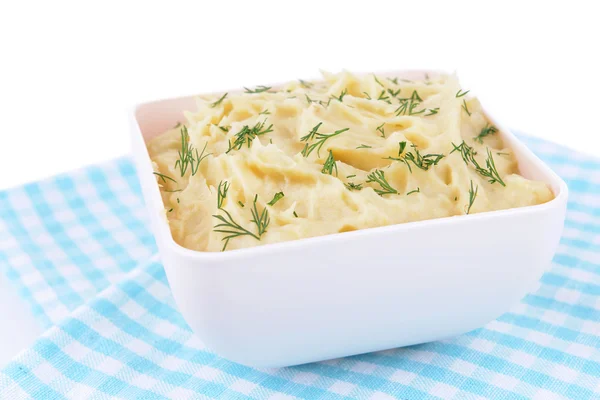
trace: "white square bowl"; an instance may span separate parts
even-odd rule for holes
[[[522,176],[548,183],[555,195],[554,200],[540,205],[380,227],[218,253],[192,251],[174,242],[164,214],[164,207],[145,142],[184,121],[183,111],[196,109],[193,96],[139,104],[130,116],[135,162],[156,240],[175,300],[186,321],[206,346],[225,358],[254,367],[276,367],[293,365],[433,341],[460,334],[482,326],[507,311],[532,289],[550,262],[558,245],[564,223],[568,193],[566,184],[507,129],[490,117],[516,155]],[[425,73],[412,71],[392,74],[411,77]]]

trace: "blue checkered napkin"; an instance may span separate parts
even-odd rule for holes
[[[600,161],[542,141],[528,140],[531,147],[566,179],[571,191],[566,227],[556,257],[537,289],[512,310],[483,328],[448,340],[278,370],[258,370],[227,361],[208,351],[191,332],[176,309],[161,264],[151,256],[128,274],[113,266],[111,271],[93,263],[88,264],[89,271],[79,278],[84,281],[90,272],[99,269],[109,282],[106,289],[87,290],[90,299],[47,332],[30,348],[13,360],[0,374],[0,398],[14,399],[152,398],[194,399],[199,398],[302,398],[505,399],[600,399]],[[20,271],[12,277],[34,306],[38,305],[39,282],[24,281],[21,269],[44,270],[45,290],[51,287],[54,293],[76,293],[82,298],[82,291],[55,289],[49,271],[60,268],[57,260],[51,265],[35,264],[17,257],[17,265],[12,261],[25,235],[14,236],[18,231],[11,230],[1,242],[8,271]],[[59,248],[71,259],[74,251],[90,254],[64,244],[55,243],[44,248],[44,252]],[[123,160],[100,168],[106,176],[108,171],[131,170],[128,162]],[[140,226],[127,248],[128,254],[148,234]],[[79,185],[94,185],[87,170],[73,189],[80,193]],[[0,197],[14,208],[14,193],[24,193],[22,188]],[[89,221],[79,217],[85,210],[75,210],[75,221]],[[43,206],[33,212],[44,221]],[[147,254],[154,254],[154,246],[149,238]],[[83,226],[77,231],[83,234],[88,228]],[[4,224],[10,212],[4,211]],[[39,246],[38,239],[27,238]],[[58,241],[52,235],[45,240]],[[42,310],[54,310],[47,304]],[[122,198],[112,201],[125,204]]]
[[[59,322],[72,311],[99,292],[120,279],[122,275],[156,252],[154,240],[147,227],[148,223],[135,170],[128,159],[120,159],[99,166],[95,166],[0,193],[0,267],[4,268],[7,276],[17,287],[21,295],[30,305],[35,316],[47,327]]]

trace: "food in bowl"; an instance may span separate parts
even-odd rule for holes
[[[498,128],[488,120],[478,101],[461,88],[456,76],[440,74],[417,80],[342,72],[338,74],[324,74],[323,80],[290,82],[280,87],[261,86],[240,92],[197,97],[197,110],[185,112],[186,120],[147,143],[173,239],[185,248],[201,251],[223,251],[382,226],[541,204],[554,199],[553,193],[545,183],[523,178],[511,149],[506,145]]]

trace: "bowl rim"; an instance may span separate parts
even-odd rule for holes
[[[542,213],[566,203],[568,196],[568,187],[565,181],[523,143],[512,131],[492,117],[488,109],[484,108],[486,117],[497,126],[504,139],[508,141],[512,149],[518,149],[522,156],[546,177],[543,181],[551,187],[555,197],[550,201],[540,204],[464,215],[450,216],[362,229],[348,232],[342,232],[250,247],[217,252],[199,251],[186,248],[176,242],[172,235],[166,215],[151,216],[156,240],[167,246],[167,249],[184,257],[204,261],[215,261],[222,262],[262,255],[266,253],[284,252],[299,247],[308,247],[321,242],[334,242],[363,236],[364,240],[370,237],[419,229],[433,229],[441,225],[466,223],[534,213]],[[131,108],[129,114],[133,129],[131,131],[132,139],[146,143],[138,119],[139,111],[148,105],[177,101],[207,95],[241,92],[242,88],[231,90],[223,90],[218,92],[204,93],[167,98],[138,103]],[[400,70],[387,72],[377,72],[379,77],[420,74],[424,75],[451,74],[447,72],[436,70]],[[150,212],[155,212],[152,206],[158,201],[164,211],[164,204],[157,184],[153,186],[151,198],[142,190],[146,206]],[[150,156],[146,149],[142,156],[152,171]],[[139,152],[138,146],[133,146],[134,155]],[[138,176],[143,173],[138,165],[136,169]],[[275,88],[286,83],[270,84]],[[355,75],[364,75],[369,74],[360,72]]]

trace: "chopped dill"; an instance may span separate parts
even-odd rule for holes
[[[395,110],[396,116],[403,115],[416,115],[426,112],[426,108],[419,111],[414,111],[414,109],[420,105],[423,100],[415,89],[413,92],[410,98],[399,98],[400,106]]]
[[[265,110],[259,113],[259,115],[267,115],[271,114],[269,110],[267,109],[265,109]]]
[[[329,150],[329,155],[324,164],[321,172],[325,174],[333,175],[333,171],[335,168],[336,177],[338,174],[337,166],[332,152],[333,151]]]
[[[276,193],[271,201],[267,203],[268,205],[273,206],[282,198],[284,197],[284,193],[283,192],[280,192]]]
[[[365,95],[368,100],[372,100],[371,96],[366,92],[362,92],[364,95],[365,93]]]
[[[374,79],[380,86],[385,87],[379,80],[375,74],[373,74]]]
[[[367,179],[366,184],[371,182],[376,183],[380,185],[381,189],[373,189],[378,195],[382,196],[386,194],[398,194],[397,190],[392,187],[387,181],[385,177],[384,171],[376,169],[375,171],[368,175],[367,174]]]
[[[406,194],[406,195],[410,195],[414,193],[419,193],[420,191],[420,187],[417,187],[417,189],[411,191]]]
[[[230,128],[230,126],[218,126],[218,128],[224,132],[229,132]]]
[[[361,149],[365,148],[366,149],[371,148],[373,147],[368,145],[362,144],[359,146],[355,148],[357,149]]]
[[[251,210],[253,218],[251,222],[256,223],[259,238],[265,233],[268,226],[270,222],[269,214],[266,206],[260,214],[260,216],[257,207],[257,203],[258,195],[255,195],[253,205],[253,209]]]
[[[217,192],[217,209],[221,209],[225,198],[226,198],[228,190],[229,190],[230,184],[228,181],[221,181],[219,184]]]
[[[481,129],[481,131],[478,136],[474,137],[474,140],[477,141],[482,144],[483,142],[483,138],[489,135],[495,134],[498,131],[496,127],[492,125],[488,124],[487,123],[485,127]]]
[[[227,153],[234,149],[236,150],[240,150],[246,142],[249,149],[253,140],[258,136],[263,135],[267,133],[273,132],[273,124],[271,124],[266,128],[264,127],[266,120],[265,121],[258,123],[250,129],[248,125],[244,125],[242,129],[235,135],[236,138],[233,144],[226,152]]]
[[[385,90],[382,90],[377,100],[381,100],[389,104],[391,104],[390,97],[387,95]]]
[[[243,202],[242,201],[238,201],[238,203],[240,206],[240,207],[244,208],[245,206]]]
[[[314,85],[312,83],[305,81],[301,79],[299,79],[299,82],[302,87],[306,88],[310,88]]]
[[[463,99],[463,102],[462,107],[468,115],[469,116],[471,116],[471,112],[469,110],[467,105],[466,100]]]
[[[212,154],[210,153],[204,155],[208,142],[205,145],[201,153],[199,154],[197,148],[196,150],[190,142],[190,138],[188,132],[187,127],[183,126],[180,131],[181,137],[181,147],[178,151],[178,159],[175,164],[175,170],[179,167],[181,176],[182,178],[190,167],[192,176],[196,174],[202,160]]]
[[[362,184],[357,184],[350,182],[348,182],[344,184],[347,189],[351,191],[355,190],[358,191],[362,190]]]
[[[327,139],[338,135],[349,130],[349,128],[340,129],[330,134],[324,134],[316,132],[322,123],[320,123],[307,135],[300,139],[306,142],[305,146],[301,153],[304,157],[308,157],[313,150],[317,149],[317,154],[319,155],[320,150],[323,146]],[[316,138],[316,142],[310,145],[307,142]]]
[[[175,209],[171,208],[168,210],[169,213],[173,211]]]
[[[347,178],[352,178],[357,176],[354,174],[353,175],[349,175],[345,177]]]
[[[381,137],[384,138],[385,138],[385,133],[384,128],[385,122],[383,123],[375,129],[377,130],[377,131],[381,133]]]
[[[469,198],[469,202],[468,207],[466,210],[466,214],[470,214],[470,210],[474,202],[478,192],[478,186],[473,187],[473,182],[471,179],[470,183]]]
[[[472,164],[477,172],[484,177],[488,178],[488,182],[492,184],[496,182],[500,183],[502,186],[506,186],[499,174],[496,168],[492,153],[490,152],[489,147],[487,150],[486,167],[484,168],[478,163],[474,156],[477,154],[475,150],[463,141],[459,146],[452,143],[453,149],[451,152],[459,151],[466,165]]]
[[[461,89],[459,89],[459,90],[456,94],[456,98],[459,98],[464,96],[470,92],[470,90],[468,90],[464,92],[463,93]]]
[[[169,180],[176,183],[178,182],[174,179],[164,174],[157,172],[153,172],[153,174],[157,176],[165,183],[166,183],[166,180]]]
[[[337,96],[332,96],[332,98],[337,100],[341,102],[343,102],[343,97],[348,94],[347,89],[346,87],[340,94],[340,95],[336,97]]]
[[[428,109],[426,110],[430,113],[426,114],[425,115],[425,116],[429,116],[437,114],[439,111],[439,106],[438,108]]]
[[[261,85],[258,85],[254,90],[244,87],[245,91],[245,93],[248,93],[253,94],[265,92],[271,89],[272,87],[265,86]]]
[[[392,97],[397,97],[399,94],[401,90],[402,89],[396,89],[398,90],[394,91],[393,90],[388,88],[387,91]]]
[[[398,85],[398,77],[394,77],[396,78],[387,78],[389,81],[397,85]]]
[[[221,104],[224,100],[227,97],[228,93],[225,93],[216,101],[210,104],[210,107],[214,108]]]
[[[298,217],[298,216],[295,210],[293,213],[293,214],[297,219]]]
[[[433,153],[424,155],[420,153],[415,144],[411,145],[415,153],[409,151],[402,155],[406,147],[406,143],[406,141],[399,142],[399,151],[397,157],[389,157],[385,158],[398,161],[405,163],[411,173],[412,173],[412,168],[410,162],[420,169],[426,171],[433,166],[437,165],[443,157],[446,157],[442,154],[437,154]]]
[[[266,206],[260,214],[257,208],[257,201],[258,195],[255,195],[252,212],[253,219],[250,221],[255,224],[257,228],[257,232],[256,234],[243,227],[235,221],[229,212],[222,208],[218,209],[226,214],[224,215],[215,214],[212,216],[221,222],[214,226],[213,232],[225,233],[225,235],[221,240],[225,242],[222,251],[226,249],[230,239],[242,236],[250,236],[259,241],[265,232],[270,222],[270,218]]]

